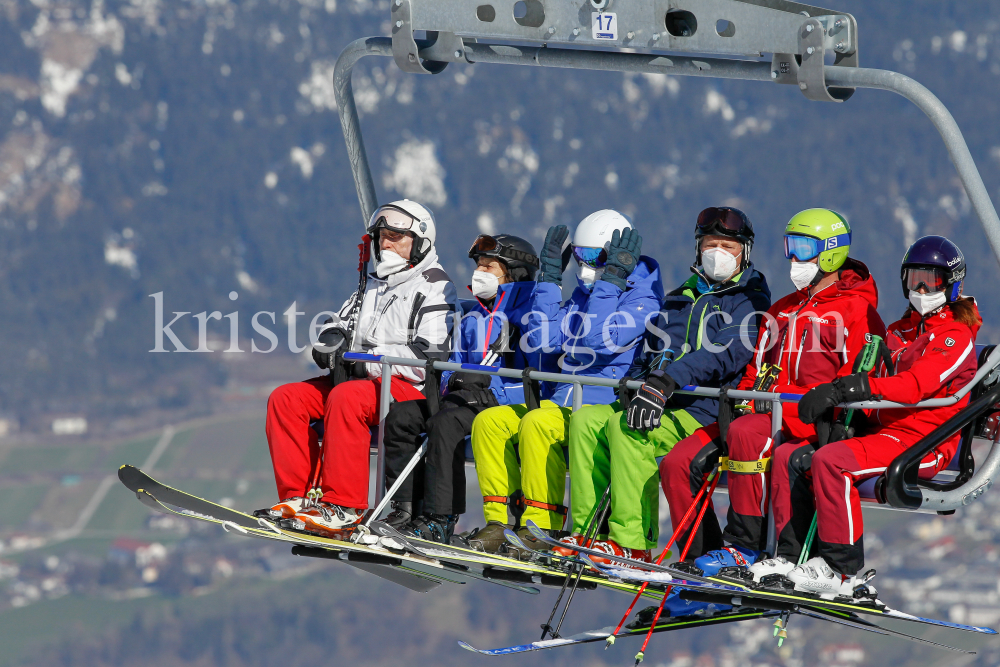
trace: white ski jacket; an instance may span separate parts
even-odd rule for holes
[[[396,357],[445,361],[449,358],[452,331],[457,304],[456,288],[438,261],[436,252],[433,248],[417,266],[380,279],[373,271],[368,277],[352,351]],[[393,373],[421,389],[425,378],[425,369],[409,366],[393,367]],[[346,326],[356,297],[355,292],[338,311],[339,321],[326,326],[324,330],[342,323]],[[368,378],[381,377],[381,365],[377,363],[366,363]]]

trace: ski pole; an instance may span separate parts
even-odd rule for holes
[[[680,536],[703,495],[711,482],[720,472],[721,468],[717,468],[706,477],[694,499],[679,523],[663,551],[655,562],[658,566],[670,552],[670,548]],[[615,637],[622,627],[638,601],[647,587],[649,582],[643,582],[628,608],[613,632],[606,640],[605,650],[615,643]]]
[[[684,560],[687,556],[689,550],[694,540],[696,529],[700,524],[709,505],[712,495],[721,476],[720,474],[713,481],[708,494],[705,500],[702,504],[697,517],[692,525],[692,529],[681,555],[680,560]],[[645,651],[661,614],[666,601],[673,589],[673,585],[669,585],[666,589],[653,619],[642,646],[635,658],[635,666],[637,667],[643,660]]]
[[[426,452],[428,439],[426,435],[422,443],[383,498],[369,516],[364,523],[367,528],[388,504],[419,462]]]
[[[559,594],[548,619],[546,623],[541,626],[543,631],[540,640],[544,640],[546,634],[552,631],[551,623],[560,604],[567,588],[572,577],[573,570],[571,569],[567,574]],[[601,512],[605,502],[609,500],[610,488],[610,482],[597,506],[595,506],[594,511],[584,535],[585,541],[590,534],[597,516]],[[590,546],[588,542],[587,546]]]
[[[568,611],[586,566],[581,563],[579,568],[568,598],[559,621],[552,635],[553,638],[558,638],[561,627],[568,613]],[[596,540],[602,526],[611,508],[611,503],[610,494],[611,487],[610,482],[607,488],[608,496],[607,500],[600,514],[600,518],[595,517],[596,521],[593,526],[593,536],[584,546],[590,548]]]

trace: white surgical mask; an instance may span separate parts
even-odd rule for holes
[[[474,295],[481,299],[488,300],[494,298],[498,292],[499,284],[499,278],[494,274],[483,271],[474,271],[471,281],[471,290]]]
[[[381,250],[381,258],[376,268],[376,273],[379,278],[384,278],[397,272],[407,266],[408,262],[395,252],[390,250]]]
[[[710,280],[714,282],[722,282],[732,277],[738,269],[737,257],[735,257],[728,251],[722,248],[711,248],[701,252],[701,263],[704,274]]]
[[[592,288],[596,282],[604,272],[604,268],[595,268],[585,264],[579,264],[577,273],[579,279],[587,289]]]
[[[790,278],[798,291],[810,285],[817,274],[819,270],[818,264],[809,262],[803,262],[791,261]]]
[[[909,293],[909,300],[914,309],[922,316],[924,316],[942,307],[947,301],[945,293],[941,291],[924,294],[911,290]]]

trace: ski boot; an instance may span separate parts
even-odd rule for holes
[[[552,547],[551,551],[557,555],[565,557],[571,557],[576,556],[578,552],[571,547],[582,546],[585,537],[581,534],[576,533],[562,538],[558,541],[567,546]]]
[[[773,558],[769,558],[758,561],[751,566],[749,571],[753,576],[754,581],[761,583],[765,577],[786,577],[795,568],[795,564],[791,562],[784,557],[779,555]]]
[[[427,541],[445,544],[451,544],[452,539],[459,515],[446,515],[433,514],[418,517],[400,530],[404,535],[411,536]]]
[[[701,570],[704,576],[710,577],[716,575],[724,568],[738,568],[745,571],[763,556],[764,552],[745,548],[737,545],[733,545],[720,549],[711,551],[694,560],[694,565]]]
[[[831,600],[841,596],[853,599],[856,582],[856,577],[836,573],[821,556],[816,556],[791,570],[786,577],[795,584],[794,591],[818,594],[822,599]]]
[[[393,501],[390,503],[392,511],[381,520],[383,523],[387,524],[399,532],[405,532],[406,525],[410,523],[413,518],[413,502]]]
[[[550,545],[534,537],[526,527],[521,527],[514,532],[521,540],[527,548],[533,551],[544,552],[550,550]],[[524,561],[530,561],[535,555],[529,551],[523,551],[509,543],[505,545],[506,554],[512,558]],[[551,537],[558,537],[559,530],[542,530]]]
[[[299,512],[303,510],[305,499],[301,497],[294,497],[283,500],[272,507],[255,510],[252,514],[254,517],[271,521],[276,521],[282,519],[288,519],[293,517]]]
[[[317,534],[336,539],[342,539],[351,532],[362,520],[364,516],[364,510],[350,508],[319,501],[317,505],[301,511],[296,514],[292,518],[283,520],[282,524],[293,529]]]
[[[507,542],[504,536],[504,530],[512,527],[497,521],[489,521],[485,527],[473,531],[468,537],[468,541],[471,547],[476,550],[496,554]]]
[[[647,563],[652,563],[652,554],[651,550],[642,550],[623,547],[610,538],[606,540],[600,540],[594,543],[592,548],[619,557],[627,558]],[[604,557],[594,555],[590,557],[593,562],[600,565],[609,566],[624,567],[628,568],[633,566],[616,560],[612,560]]]

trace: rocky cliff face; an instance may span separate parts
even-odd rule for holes
[[[252,350],[270,347],[250,321],[257,311],[287,351],[284,314],[295,301],[300,346],[310,317],[343,301],[354,285],[354,246],[362,228],[330,84],[333,64],[342,47],[359,36],[388,33],[388,3],[362,0],[51,2],[6,0],[0,11],[0,314],[4,334],[0,354],[0,416],[27,431],[47,429],[53,414],[82,414],[100,429],[131,417],[212,411],[239,369],[277,363]],[[754,257],[778,293],[790,289],[780,249],[782,223],[801,207],[832,206],[848,215],[855,227],[855,255],[869,263],[883,288],[883,316],[892,320],[904,306],[896,286],[898,261],[909,240],[928,232],[949,234],[966,250],[972,265],[967,291],[980,297],[990,338],[998,304],[990,289],[997,268],[940,141],[922,113],[889,94],[863,90],[844,106],[807,103],[795,89],[751,83],[483,66],[450,66],[437,77],[404,76],[389,60],[370,59],[356,69],[355,88],[380,197],[418,197],[435,208],[442,231],[440,250],[449,273],[462,286],[469,276],[466,248],[477,232],[510,231],[539,242],[550,223],[571,224],[592,210],[613,206],[633,216],[645,236],[644,251],[662,262],[668,282],[683,280],[692,259],[690,229],[700,208],[724,202],[744,207],[759,227]],[[919,2],[915,12],[854,1],[840,4],[861,21],[862,64],[899,70],[923,81],[953,109],[992,191],[997,192],[1000,146],[994,90],[1000,75],[999,26],[988,7]],[[187,312],[172,329],[188,349],[200,347],[198,313],[205,312],[205,354],[154,354],[155,294],[162,292],[165,314]],[[232,348],[230,321],[207,317],[237,312],[239,354],[220,351]]]

